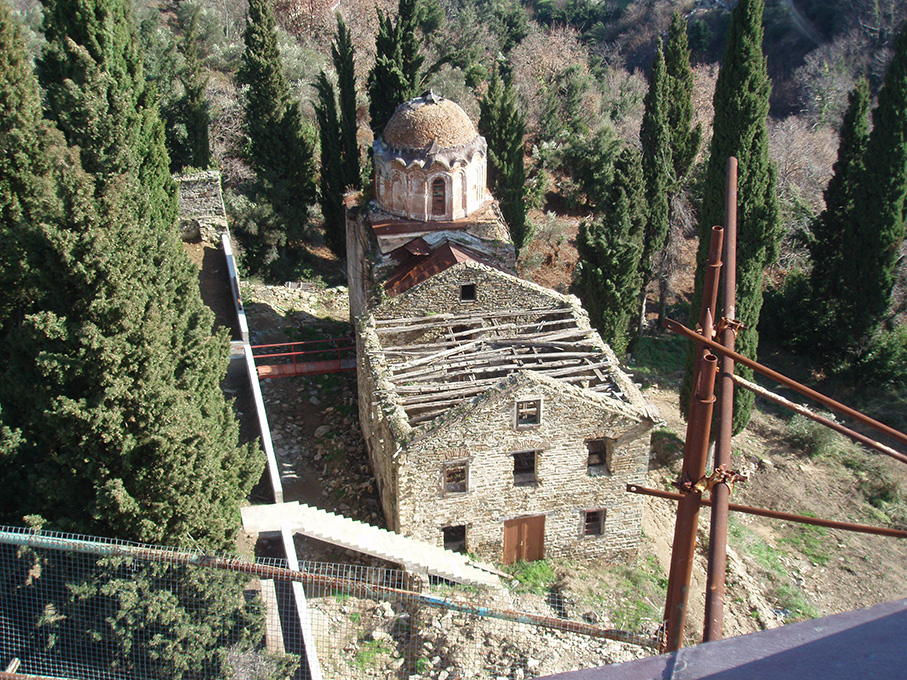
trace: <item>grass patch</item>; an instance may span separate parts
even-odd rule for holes
[[[654,556],[649,556],[646,560],[623,566],[617,572],[618,579],[616,587],[618,598],[611,617],[619,627],[629,630],[641,630],[648,625],[662,619],[668,579],[663,573]]]
[[[802,554],[814,565],[823,566],[828,563],[830,556],[830,549],[827,529],[823,527],[805,524],[794,524],[789,527],[789,532],[780,540]],[[816,517],[814,513],[804,511],[803,516]]]
[[[354,664],[361,669],[373,669],[382,665],[379,660],[379,657],[391,654],[392,650],[383,640],[369,640],[361,643],[354,660]]]
[[[637,342],[633,350],[631,368],[637,373],[650,376],[675,377],[684,370],[684,366],[686,350],[686,340],[678,335],[666,333],[658,336],[643,336]]]
[[[781,610],[787,623],[818,617],[818,613],[791,576],[789,568],[782,563],[777,549],[770,545],[762,538],[732,518],[729,524],[729,543],[737,550],[749,556],[766,574],[767,594],[775,603],[777,608]]]
[[[555,569],[545,560],[539,560],[531,562],[521,561],[505,567],[505,571],[515,578],[521,586],[517,590],[543,595],[549,592],[556,579]]]

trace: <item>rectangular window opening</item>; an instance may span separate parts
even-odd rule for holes
[[[584,511],[584,536],[602,536],[605,520],[605,510],[599,509],[597,510],[588,510]]]
[[[586,440],[585,443],[587,450],[587,474],[591,476],[604,476],[611,475],[612,463],[612,450],[613,448],[611,440],[602,438]]]
[[[468,490],[467,464],[463,463],[461,464],[454,464],[449,466],[444,469],[444,491],[448,494],[464,493]]]
[[[533,400],[528,400],[518,401],[516,405],[516,424],[517,428],[538,426],[541,422],[541,411],[542,407],[540,398]]]
[[[455,525],[442,528],[443,541],[443,545],[446,550],[463,553],[466,553],[466,525]]]
[[[536,471],[537,455],[537,451],[522,451],[513,454],[513,468],[514,486],[533,486],[537,484],[537,476]]]
[[[460,301],[467,302],[472,302],[476,300],[476,284],[472,283],[468,283],[466,284],[461,284],[460,289]]]

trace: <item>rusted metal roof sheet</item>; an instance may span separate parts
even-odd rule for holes
[[[431,248],[427,242],[422,238],[418,237],[395,249],[389,253],[389,256],[399,263],[406,262],[414,256],[426,256],[431,254]]]
[[[855,678],[878,680],[904,680],[907,672],[907,598],[872,607],[719,641],[683,648],[674,653],[608,666],[548,676],[548,680],[757,680],[805,680],[811,678],[826,680],[851,680]]]
[[[499,269],[495,264],[472,251],[449,241],[446,241],[428,255],[417,255],[399,265],[386,281],[384,287],[389,296],[393,297],[403,292],[458,263],[470,261],[484,264]]]

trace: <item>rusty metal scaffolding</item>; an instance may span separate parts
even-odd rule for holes
[[[693,331],[672,320],[666,320],[665,327],[697,343],[697,357],[694,375],[679,493],[663,492],[628,484],[627,491],[670,499],[678,502],[661,646],[663,652],[677,651],[682,644],[700,506],[711,505],[711,516],[704,635],[704,642],[722,639],[727,544],[728,512],[737,511],[795,522],[907,539],[907,531],[853,524],[731,504],[729,497],[736,474],[730,470],[734,386],[739,385],[834,429],[901,462],[907,462],[907,456],[829,419],[816,415],[733,374],[735,363],[742,364],[838,413],[886,435],[903,444],[907,444],[906,435],[733,351],[736,333],[740,325],[736,318],[737,158],[728,159],[725,227],[713,227],[704,284],[699,330]],[[713,473],[705,475],[711,430],[718,356],[721,360],[717,426]],[[715,324],[719,280],[722,267],[722,244],[724,248],[724,289],[722,318]],[[701,498],[704,490],[710,490],[711,499]]]

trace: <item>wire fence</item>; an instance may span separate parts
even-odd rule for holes
[[[571,614],[577,604],[553,591],[509,589],[488,591],[431,582],[404,571],[344,564],[302,563],[299,570],[288,570],[284,560],[243,558],[17,528],[0,527],[0,672],[18,658],[17,673],[62,678],[284,679],[289,678],[337,679],[394,678],[453,680],[472,678],[506,678],[516,680],[650,655],[653,637],[612,630]]]

